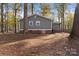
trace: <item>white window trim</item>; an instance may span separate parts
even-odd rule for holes
[[[36,21],[36,26],[40,26],[40,21]],[[37,23],[38,23],[38,24],[37,25]]]
[[[29,21],[29,26],[33,26],[33,22],[34,21]],[[31,22],[32,24],[30,24]]]

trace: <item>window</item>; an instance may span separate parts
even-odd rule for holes
[[[40,21],[36,21],[36,26],[40,26]]]
[[[29,21],[29,26],[33,26],[33,21]]]

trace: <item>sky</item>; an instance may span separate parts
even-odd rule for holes
[[[34,3],[34,14],[40,14],[41,10],[41,6],[40,3]],[[68,10],[72,13],[76,12],[75,11],[76,5],[75,3],[72,3],[68,4]],[[56,16],[57,11],[55,10],[53,10],[53,4],[55,3],[51,3],[47,4],[50,5],[51,11],[52,13],[52,9],[54,13]],[[28,16],[31,15],[30,4],[28,4],[28,14],[27,12]],[[24,10],[23,5],[22,3],[22,10],[21,15],[23,19],[23,10],[24,12],[23,8]]]
[[[72,12],[74,12],[76,7],[76,4],[75,3],[71,3],[70,5],[69,3],[68,9]]]

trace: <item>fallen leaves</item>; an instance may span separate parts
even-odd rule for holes
[[[0,48],[0,55],[24,55],[22,56],[27,55],[65,55],[66,54],[66,50],[65,52],[64,47],[67,43],[64,41],[68,41],[67,40],[66,36],[67,37],[70,35],[67,33],[57,33],[53,34],[39,34],[41,35],[37,34],[27,34],[23,35],[17,34],[4,35],[5,40],[0,39],[2,40],[0,43],[1,43]],[[1,35],[0,37],[2,37]]]

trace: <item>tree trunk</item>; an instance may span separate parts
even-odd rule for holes
[[[6,17],[7,17],[5,12],[4,17],[4,21],[5,19],[4,25],[4,29],[5,27],[4,32],[6,32]]]
[[[33,15],[33,3],[31,3],[31,11]]]
[[[24,17],[23,22],[24,20],[24,33],[27,32],[27,28],[26,25],[27,21],[26,23],[27,19],[27,3],[24,3]]]
[[[62,24],[62,30],[64,33],[64,5],[63,3],[62,10],[61,18]]]
[[[7,3],[7,8],[6,17],[7,15],[6,24],[6,30],[8,33],[8,5]]]
[[[3,27],[4,27],[3,22],[3,3],[1,3],[1,32],[4,32]]]
[[[71,33],[70,37],[73,38],[74,37],[78,37],[79,39],[79,5],[78,3],[75,11],[74,20],[74,21]]]
[[[14,12],[15,16],[15,20],[14,18],[15,27],[14,25],[15,28],[14,31],[16,34],[16,15],[17,11],[16,6],[17,4],[15,2],[15,14]]]
[[[62,16],[63,20],[63,31],[64,33],[64,28],[65,30],[64,25],[64,5],[63,7],[63,18]]]

